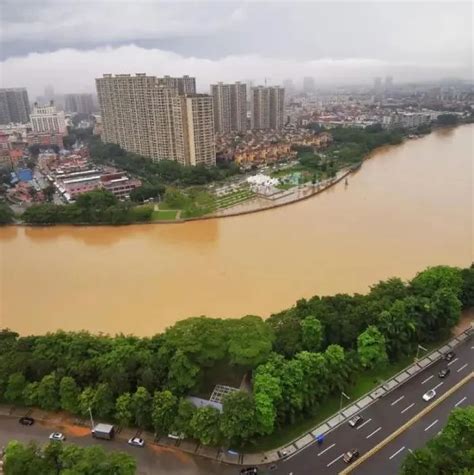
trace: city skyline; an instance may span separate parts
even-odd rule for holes
[[[210,83],[231,82],[249,77],[261,85],[267,77],[270,85],[277,85],[287,78],[295,80],[307,76],[317,78],[317,84],[370,83],[375,76],[395,76],[398,82],[436,80],[448,77],[472,78],[472,30],[470,5],[466,3],[404,3],[346,3],[342,10],[340,5],[321,2],[288,4],[276,2],[263,4],[226,2],[221,4],[207,3],[123,3],[127,8],[110,8],[110,2],[98,2],[92,12],[85,3],[44,2],[39,10],[33,5],[18,10],[19,2],[5,1],[3,22],[2,87],[27,87],[32,97],[41,94],[45,84],[51,84],[57,93],[93,92],[95,79],[105,72],[128,73],[143,71],[156,76],[189,74],[199,78],[198,92],[207,92]],[[261,30],[270,13],[273,28]],[[368,29],[364,19],[369,17],[376,19]],[[133,28],[135,18],[140,19],[140,29]],[[69,22],[61,21],[66,16]]]

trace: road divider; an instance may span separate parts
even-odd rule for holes
[[[392,441],[427,414],[461,387],[472,379],[474,375],[474,372],[472,372],[452,387],[436,400],[427,407],[421,411],[382,441],[359,458],[349,467],[339,472],[339,475],[346,475],[352,472],[356,468]]]

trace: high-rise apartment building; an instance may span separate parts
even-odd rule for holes
[[[184,165],[195,165],[200,164],[215,165],[216,160],[216,156],[214,136],[214,126],[213,99],[209,95],[201,94],[195,94],[191,95],[178,95],[173,98],[173,116],[174,136],[176,148],[176,160]]]
[[[251,121],[252,129],[280,129],[284,124],[284,88],[277,86],[267,87],[259,86],[252,88],[251,95]]]
[[[159,78],[142,74],[131,75],[127,74],[112,75],[104,74],[102,78],[96,79],[96,83],[101,113],[102,127],[102,140],[107,143],[114,143],[129,151],[157,160],[167,159],[193,165],[200,163],[215,164],[215,154],[212,100],[209,95],[179,94],[179,84],[171,80],[183,78]],[[181,82],[183,88],[194,87],[192,81],[185,80]],[[211,127],[210,132],[208,122],[210,121]]]
[[[94,104],[92,94],[84,93],[79,94],[65,94],[65,108],[66,112],[88,114],[94,113]]]
[[[32,111],[30,117],[32,125],[33,133],[50,133],[67,134],[67,132],[64,114],[62,111],[57,111],[52,100],[49,105],[41,106],[35,103]]]
[[[25,88],[5,88],[0,90],[0,124],[19,123],[26,123],[29,121],[30,109],[27,91]]]
[[[213,99],[214,115],[214,123],[216,132],[243,131],[247,131],[247,91],[246,84],[238,82],[234,84],[225,84],[221,83],[211,85],[211,94]]]
[[[158,82],[162,85],[176,89],[178,94],[196,94],[196,82],[195,78],[187,75],[181,77],[174,77],[166,76],[158,78]]]

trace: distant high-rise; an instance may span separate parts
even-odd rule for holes
[[[306,93],[310,94],[315,92],[316,87],[315,86],[315,81],[313,77],[304,77],[303,80],[303,92]]]
[[[94,110],[94,106],[92,94],[85,93],[81,94],[65,94],[65,108],[66,112],[87,114],[91,114]]]
[[[159,78],[140,73],[133,76],[126,74],[115,75],[104,74],[102,78],[96,79],[96,83],[103,127],[102,140],[107,143],[116,143],[126,150],[157,160],[167,159],[193,165],[201,163],[215,164],[214,128],[212,106],[212,99],[209,95],[179,94],[179,81],[173,81],[180,78]],[[187,87],[191,88],[192,81],[181,81],[183,90]]]
[[[49,105],[41,106],[35,103],[33,110],[30,115],[32,127],[34,133],[53,133],[66,134],[67,132],[64,115],[63,111],[57,111],[52,100]]]
[[[263,130],[268,129],[280,129],[284,124],[284,88],[277,86],[268,87],[258,86],[251,89],[251,121],[252,129],[259,129]]]
[[[29,120],[30,109],[27,91],[25,88],[6,88],[4,89],[0,89],[0,124],[17,123],[27,123]]]
[[[211,93],[213,100],[215,132],[243,131],[247,130],[247,99],[246,84],[238,82],[234,84],[225,84],[221,83],[211,85]]]
[[[159,84],[172,88],[176,89],[178,94],[196,94],[196,78],[186,75],[182,77],[174,77],[166,76],[158,78]]]

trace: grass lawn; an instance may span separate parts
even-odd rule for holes
[[[310,430],[331,416],[339,411],[340,396],[336,395],[331,397],[322,403],[315,416],[306,415],[301,419],[290,426],[279,429],[272,434],[258,439],[253,445],[249,444],[240,450],[251,453],[271,450],[289,443],[296,438],[303,435]],[[381,369],[362,373],[358,377],[355,384],[344,391],[351,397],[351,401],[347,401],[343,402],[343,407],[351,405],[356,400],[380,384],[410,365],[414,360],[414,354],[405,357],[399,361]],[[441,346],[452,337],[448,337],[436,342],[424,345],[429,351]],[[420,359],[425,355],[420,353]]]
[[[159,210],[157,211],[153,211],[152,216],[152,221],[158,221],[175,220],[178,210]]]
[[[299,185],[285,184],[280,183],[275,187],[282,190],[287,190],[297,186]]]

